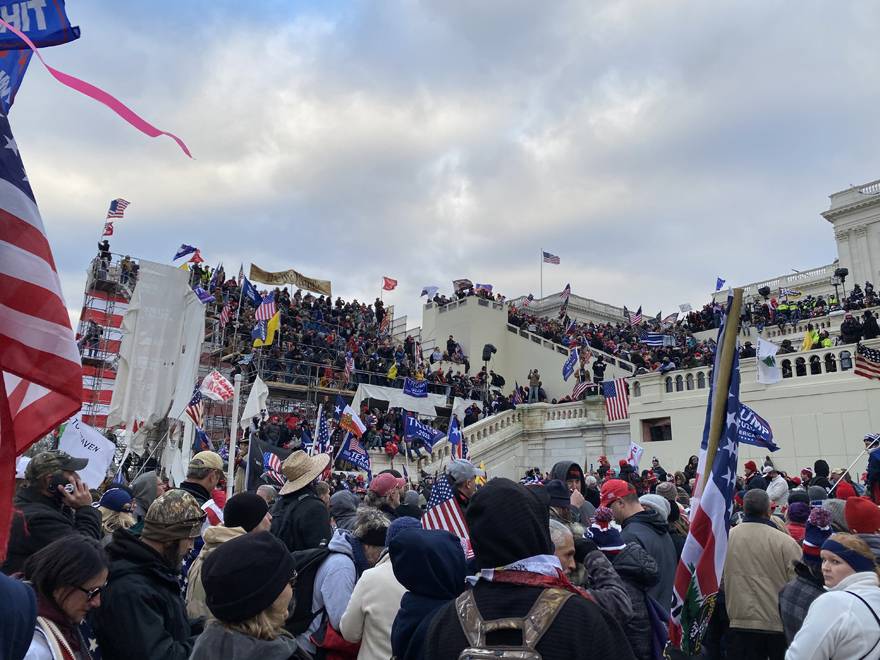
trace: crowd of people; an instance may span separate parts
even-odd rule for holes
[[[656,659],[664,656],[676,569],[690,528],[691,499],[699,469],[696,455],[679,471],[666,470],[656,456],[644,471],[624,461],[613,467],[604,456],[590,473],[572,460],[529,470],[519,483],[489,476],[466,459],[452,459],[442,472],[413,484],[392,469],[370,477],[330,471],[330,455],[293,451],[280,466],[285,480],[279,490],[266,484],[225,497],[223,457],[206,450],[192,457],[184,482],[172,489],[156,471],[141,474],[129,484],[113,483],[94,496],[78,477],[88,462],[51,449],[32,458],[16,494],[14,520],[0,584],[0,652],[3,658],[102,659],[289,659],[293,658],[440,659],[464,657],[623,658]],[[871,451],[866,474],[859,480],[821,460],[791,476],[766,459],[761,466],[749,460],[734,485],[736,493],[721,591],[703,642],[703,658],[876,658],[880,653],[878,558],[880,550],[880,458]],[[442,502],[459,512],[451,524],[438,524]],[[865,449],[874,450],[880,437],[868,435]]]

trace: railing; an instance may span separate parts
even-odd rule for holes
[[[830,279],[833,274],[834,264],[830,264],[812,269],[764,281],[752,283],[742,287],[745,295],[752,295],[757,294],[758,289],[767,286],[772,290],[799,284],[816,281],[826,278]]]
[[[546,348],[553,350],[562,355],[569,356],[570,348],[554,342],[520,327],[512,324],[508,323],[506,327],[509,332],[516,334]],[[635,366],[631,363],[588,345],[586,348],[592,353],[601,355],[607,364],[614,365],[631,374],[635,374]]]
[[[808,324],[812,324],[815,329],[821,330],[825,329],[829,330],[829,334],[839,332],[839,328],[846,314],[845,310],[841,310],[836,312],[817,317],[812,317],[798,320],[792,323],[788,321],[782,331],[777,326],[768,324],[764,326],[763,336],[768,338],[773,337],[780,337],[806,332]],[[875,307],[850,310],[855,314],[857,311],[860,316],[866,309],[876,314],[880,311],[880,307],[876,306]],[[837,319],[837,323],[833,322]]]
[[[506,302],[501,302],[484,298],[474,295],[470,295],[459,300],[455,300],[445,304],[439,304],[429,301],[425,304],[425,309],[429,309],[436,308],[439,313],[444,313],[453,309],[466,306],[470,300],[475,300],[479,306],[488,307],[498,310],[504,310],[506,306]]]
[[[135,270],[126,273],[120,265],[125,257],[115,253],[110,253],[110,261],[102,260],[100,256],[94,257],[90,263],[87,273],[86,291],[99,288],[103,285],[110,284],[114,285],[130,298],[136,282],[138,262],[134,259],[128,258]]]

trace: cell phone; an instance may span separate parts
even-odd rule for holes
[[[73,484],[70,483],[68,479],[61,471],[52,474],[49,487],[51,493],[61,500],[62,496],[58,491],[58,486],[63,486],[64,490],[69,494],[73,493],[75,489]]]

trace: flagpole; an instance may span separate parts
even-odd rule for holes
[[[318,441],[318,437],[320,434],[320,426],[322,411],[322,405],[324,404],[320,403],[317,411],[317,415],[315,429],[315,434],[309,451],[309,455],[312,456],[314,455],[314,451],[315,445]]]
[[[243,297],[243,288],[245,276],[242,276],[242,281],[239,285],[240,292],[239,297],[238,305],[236,313],[235,328],[234,328],[232,352],[236,351],[235,341],[238,328],[239,324],[240,313]]]
[[[540,288],[539,292],[540,294],[540,298],[543,299],[543,249],[541,249],[540,254],[539,268],[540,270]]]
[[[241,374],[236,374],[234,378],[234,389],[230,435],[228,458],[226,495],[227,500],[232,496],[233,492],[235,460],[235,452],[237,436],[237,429],[239,422],[239,408],[241,384],[242,380]]]
[[[849,466],[846,471],[847,474],[862,457],[865,453],[869,451],[869,448],[865,448]],[[829,491],[829,495],[833,492],[838,484],[844,479],[845,473],[830,487]],[[872,451],[877,448],[876,444],[872,442],[871,449]]]

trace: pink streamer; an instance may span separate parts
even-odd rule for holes
[[[103,104],[115,112],[122,118],[136,128],[151,137],[166,136],[172,138],[186,155],[192,158],[191,152],[181,138],[171,133],[158,129],[110,94],[91,84],[56,69],[48,65],[33,42],[26,35],[0,17],[0,23],[11,31],[25,42],[54,78],[63,84]]]

